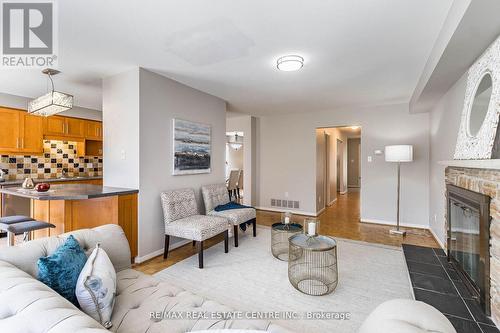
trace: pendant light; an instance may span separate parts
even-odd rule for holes
[[[51,83],[52,90],[46,94],[37,98],[33,100],[28,103],[28,113],[35,115],[44,116],[49,116],[71,109],[73,106],[73,96],[62,92],[55,91],[52,76],[60,73],[60,71],[48,68],[42,71],[42,73],[47,75]]]

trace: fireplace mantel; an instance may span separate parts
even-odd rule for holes
[[[487,160],[455,160],[439,161],[438,164],[448,166],[455,167],[470,168],[483,169],[500,170],[500,159],[491,159]]]

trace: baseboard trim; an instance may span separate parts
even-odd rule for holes
[[[390,221],[375,219],[370,219],[362,218],[361,217],[360,222],[365,223],[377,224],[386,225],[396,226],[397,223],[394,221]],[[422,225],[416,224],[404,223],[400,223],[400,226],[407,227],[422,229],[429,229],[429,226]]]
[[[433,228],[429,227],[429,230],[438,244],[439,244],[442,249],[446,252],[445,246],[444,245],[439,238],[432,229]]]
[[[163,248],[156,251],[150,253],[143,256],[138,257],[140,256],[135,257],[134,262],[137,264],[144,262],[158,256],[162,255],[164,251],[164,249]],[[175,243],[170,246],[169,247],[169,251],[178,248],[191,242],[193,241],[189,240],[182,240],[180,241]]]
[[[276,212],[289,212],[293,214],[299,215],[310,216],[317,216],[316,213],[304,211],[297,210],[293,210],[276,208],[261,206],[256,206],[255,208],[258,210]]]
[[[327,206],[331,206],[333,204],[337,201],[337,198],[336,198],[330,202]]]
[[[340,191],[339,193],[342,195],[344,195],[348,193],[347,189],[346,191]]]
[[[314,215],[317,216],[318,216],[326,210],[326,207],[325,207],[321,209]]]

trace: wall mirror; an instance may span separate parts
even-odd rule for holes
[[[459,131],[455,150],[454,159],[485,159],[498,158],[500,150],[499,145],[499,139],[497,134],[500,112],[500,38],[498,38],[483,54],[473,65],[468,71],[466,92]]]
[[[492,93],[492,79],[490,74],[486,73],[482,78],[477,88],[473,101],[471,105],[469,116],[469,135],[475,137],[478,133],[485,120],[490,102]]]

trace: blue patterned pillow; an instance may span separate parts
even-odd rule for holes
[[[78,307],[78,302],[75,293],[76,286],[79,275],[87,260],[86,255],[74,237],[71,234],[62,245],[58,247],[56,251],[51,255],[47,257],[41,257],[37,263],[39,272],[38,279]]]

